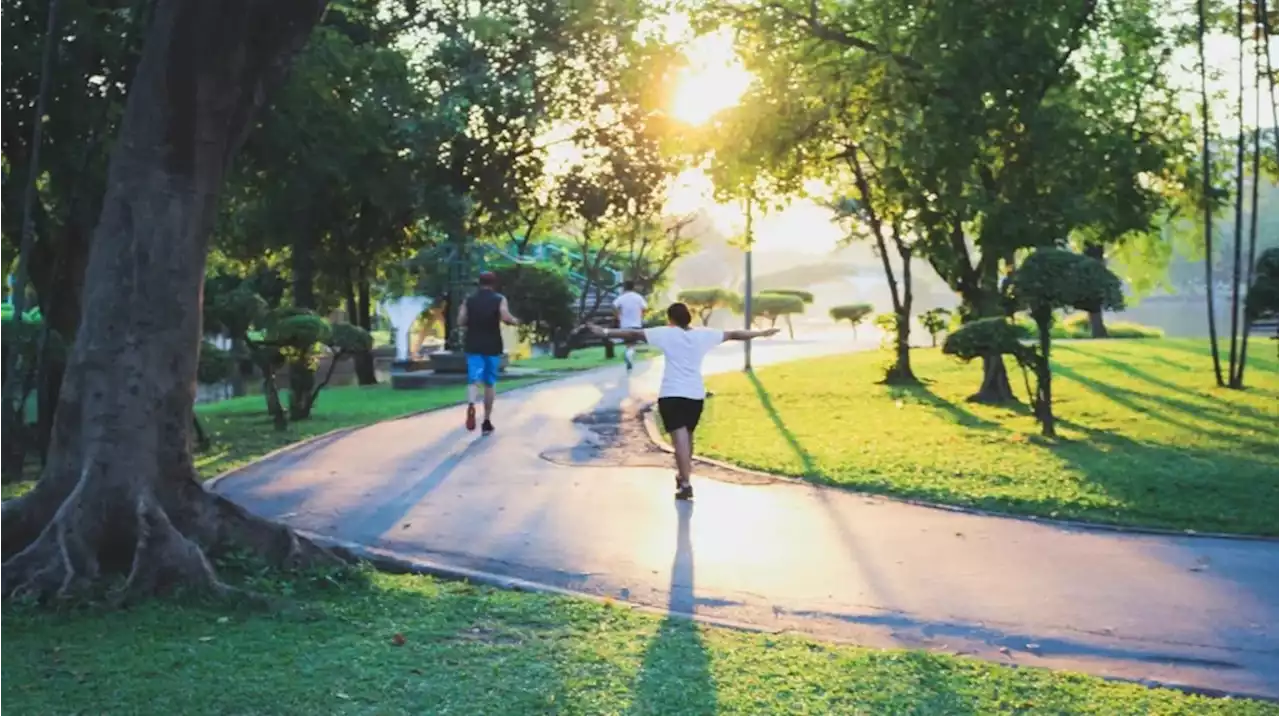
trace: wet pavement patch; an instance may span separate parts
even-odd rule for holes
[[[651,442],[645,429],[644,420],[648,405],[629,403],[621,407],[599,409],[574,416],[573,422],[585,429],[583,439],[573,446],[548,449],[539,454],[541,458],[555,464],[573,467],[650,467],[674,469],[674,457]],[[770,480],[709,464],[698,462],[694,468],[694,476],[742,484],[767,484]]]

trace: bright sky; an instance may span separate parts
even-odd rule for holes
[[[685,53],[689,63],[679,74],[670,109],[672,117],[692,125],[704,124],[719,112],[735,105],[748,87],[752,78],[735,56],[732,34],[727,29],[690,40]],[[757,213],[753,221],[756,248],[762,251],[781,249],[805,254],[825,254],[835,248],[842,235],[838,227],[831,223],[829,211],[807,199],[798,199],[783,210],[768,214]],[[742,232],[745,222],[743,207],[735,204],[721,204],[713,200],[713,184],[700,168],[683,172],[668,195],[668,211],[678,214],[689,213],[705,207],[719,229],[727,235],[736,236]]]
[[[675,118],[693,125],[703,124],[719,112],[735,105],[750,84],[751,76],[736,57],[730,31],[722,31],[688,40],[686,52],[689,65],[680,73],[670,109]],[[830,221],[830,211],[807,199],[798,199],[782,210],[754,218],[756,245],[761,251],[780,250],[809,254],[825,254],[835,248],[842,237],[842,231]],[[740,234],[745,223],[742,206],[721,204],[714,201],[712,182],[701,169],[692,169],[681,175],[668,195],[668,211],[679,214],[706,208],[721,231],[732,237]],[[1211,92],[1223,92],[1227,97],[1215,103],[1212,114],[1229,122],[1228,115],[1233,112],[1238,46],[1233,37],[1209,37],[1206,44],[1211,68],[1220,74],[1211,83]],[[1198,89],[1198,77],[1194,72],[1195,56],[1193,51],[1188,55],[1180,52],[1174,59],[1176,64],[1192,68],[1192,72],[1176,71],[1176,82],[1187,89],[1188,111],[1195,111],[1195,95],[1189,90]],[[688,23],[681,17],[672,17],[661,30],[670,36],[689,38]],[[1245,88],[1246,124],[1252,125],[1254,94],[1251,88]],[[1272,120],[1264,96],[1262,125],[1268,126]],[[1274,66],[1280,43],[1271,45]]]

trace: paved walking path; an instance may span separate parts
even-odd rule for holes
[[[650,361],[630,376],[618,366],[499,397],[498,434],[486,440],[462,430],[460,409],[376,424],[278,455],[217,483],[215,489],[261,514],[305,530],[438,564],[480,570],[673,610],[879,646],[920,647],[996,660],[1275,697],[1277,693],[1277,542],[1118,534],[950,512],[800,484],[737,484],[695,477],[696,504],[674,504],[669,468],[567,467],[538,458],[546,451],[581,444],[586,430],[571,419],[579,413],[617,407],[630,396],[653,395],[661,365]],[[848,349],[848,332],[813,340],[756,342],[756,364]],[[741,347],[725,346],[707,359],[712,371],[740,368]]]

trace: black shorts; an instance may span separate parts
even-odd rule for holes
[[[663,397],[658,399],[658,411],[665,430],[669,433],[680,428],[685,428],[691,433],[695,430],[699,422],[703,409],[704,401],[700,400],[680,397]]]

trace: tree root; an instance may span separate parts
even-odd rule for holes
[[[87,480],[83,477],[33,542],[5,562],[0,572],[0,589],[5,597],[42,600],[51,597],[67,597],[96,580],[100,572],[98,559],[78,525],[84,516],[79,512]]]
[[[176,588],[190,588],[219,596],[243,593],[220,580],[209,558],[235,550],[251,551],[273,566],[288,569],[349,564],[355,561],[345,550],[331,550],[301,536],[284,526],[253,515],[224,497],[207,492],[193,479],[163,500],[158,492],[141,485],[132,496],[113,494],[83,476],[31,542],[4,562],[0,575],[0,592],[6,597],[42,601],[70,597],[99,585],[102,576],[123,577],[123,584],[109,594],[111,603],[123,604]],[[11,519],[33,524],[47,513],[39,500],[3,508],[7,531]]]
[[[201,489],[205,508],[197,523],[205,527],[201,532],[201,542],[218,553],[237,548],[253,551],[273,566],[286,569],[300,569],[348,564],[353,560],[343,551],[327,548],[299,535],[293,530],[281,524],[256,516],[224,497]]]

